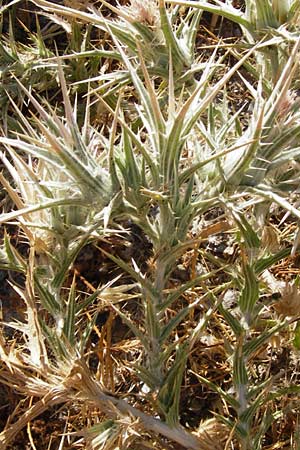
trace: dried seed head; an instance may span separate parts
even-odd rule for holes
[[[272,305],[277,312],[284,317],[294,317],[300,315],[300,290],[297,284],[290,282],[276,279],[273,274],[272,274],[267,270],[263,272],[262,277],[263,282],[266,284],[272,293],[280,293],[281,296],[279,300],[273,303]]]
[[[279,251],[280,247],[278,235],[278,232],[274,226],[270,225],[265,225],[263,229],[262,234],[261,241],[262,247],[266,249],[272,253],[275,253]]]
[[[125,8],[126,12],[130,14],[132,18],[132,22],[138,22],[152,26],[155,26],[158,22],[160,17],[159,12],[158,4],[157,0],[130,0],[130,5]]]
[[[212,418],[202,422],[201,423],[198,429],[195,433],[199,440],[200,445],[202,450],[212,450],[210,449],[219,450],[224,450],[224,445],[227,440],[229,435],[229,431],[227,427],[216,419]]]
[[[294,284],[287,282],[280,290],[281,295],[281,299],[277,302],[274,305],[275,310],[281,315],[285,317],[292,317],[300,315],[300,291],[298,287]]]

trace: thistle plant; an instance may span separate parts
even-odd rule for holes
[[[65,104],[66,117],[64,122],[50,107],[47,112],[24,86],[19,87],[29,98],[41,116],[41,120],[37,120],[35,129],[14,103],[12,103],[19,116],[23,132],[13,139],[4,137],[0,138],[2,144],[6,150],[1,156],[13,182],[1,175],[1,181],[18,210],[1,215],[1,223],[19,218],[19,224],[26,236],[34,253],[39,260],[40,271],[36,278],[36,282],[45,306],[56,319],[57,327],[61,326],[65,312],[65,305],[59,303],[59,294],[70,267],[82,246],[103,226],[105,219],[105,206],[109,215],[109,203],[113,193],[107,163],[107,155],[100,153],[96,135],[89,125],[89,105],[86,112],[85,124],[81,133],[76,122],[76,112],[72,107],[67,92],[65,81],[60,66],[60,81]],[[27,152],[27,160],[22,159],[17,151]]]
[[[227,19],[239,25],[243,32],[246,42],[252,46],[255,43],[267,41],[266,45],[263,44],[256,53],[257,63],[260,68],[259,72],[271,84],[267,87],[271,90],[278,79],[282,70],[284,69],[286,62],[290,53],[289,48],[294,44],[297,39],[297,30],[299,30],[299,24],[296,18],[299,17],[299,5],[297,1],[285,0],[281,1],[273,0],[268,0],[263,2],[259,0],[245,0],[245,11],[236,8],[229,2],[223,2],[216,0],[212,3],[204,1],[195,2],[178,0],[171,0],[166,3],[187,7],[191,7],[205,11]],[[235,56],[239,53],[234,51]]]
[[[57,88],[57,83],[55,77],[56,68],[56,63],[52,62],[45,63],[42,59],[49,58],[55,55],[50,49],[46,47],[41,35],[40,30],[35,34],[29,32],[29,39],[33,43],[30,45],[20,43],[15,40],[13,27],[10,27],[8,36],[3,35],[0,46],[1,83],[0,98],[0,104],[3,112],[3,116],[9,124],[5,123],[8,130],[12,122],[11,114],[7,114],[10,103],[8,97],[10,96],[17,102],[19,106],[23,104],[25,97],[24,93],[17,83],[16,79],[20,80],[24,86],[29,87],[29,85],[38,92],[45,95],[53,89]],[[13,125],[16,126],[16,121]]]
[[[234,22],[240,25],[252,38],[256,38],[269,27],[272,28],[278,28],[289,21],[294,21],[297,16],[298,6],[296,1],[288,0],[280,2],[277,0],[269,0],[263,3],[258,0],[245,0],[245,12],[235,7],[228,2],[224,4],[218,0],[214,0],[213,5],[203,0],[202,0],[193,6],[198,9],[198,8],[213,14],[217,14]],[[179,4],[188,7],[192,6],[192,2],[187,2],[179,0],[168,0],[167,3]]]
[[[141,102],[137,109],[139,115],[147,136],[143,143],[140,133],[135,134],[121,117],[119,121],[123,130],[121,142],[115,150],[116,173],[123,192],[124,214],[140,226],[153,245],[154,261],[153,270],[148,275],[140,273],[137,266],[134,270],[119,260],[118,264],[132,275],[141,286],[144,315],[144,326],[146,338],[129,319],[122,314],[124,319],[142,341],[147,355],[146,365],[139,368],[143,381],[157,397],[159,406],[168,423],[174,426],[178,424],[179,413],[178,408],[180,384],[185,362],[184,355],[188,346],[187,342],[177,345],[177,350],[169,342],[171,333],[189,312],[190,306],[181,311],[169,322],[165,322],[163,318],[166,310],[186,290],[196,283],[201,281],[202,277],[181,287],[179,291],[165,294],[169,279],[178,259],[184,251],[195,244],[186,238],[194,217],[219,203],[220,187],[222,186],[220,174],[215,173],[213,178],[209,178],[201,168],[216,161],[221,155],[217,153],[193,165],[190,158],[185,161],[182,155],[194,125],[225,84],[244,61],[240,61],[223,77],[212,91],[207,88],[207,84],[215,69],[214,57],[211,61],[190,98],[182,104],[176,105],[172,64],[170,58],[169,101],[165,119],[140,50],[141,64],[145,82],[141,80],[135,68],[116,41],[117,46],[130,73]],[[201,191],[196,194],[194,188],[196,174],[201,182]],[[167,371],[169,357],[175,350],[174,363]],[[169,393],[173,384],[173,395]],[[213,179],[214,188],[210,187]]]
[[[162,1],[132,2],[126,7],[114,7],[103,0],[101,4],[117,15],[115,20],[105,17],[100,8],[78,9],[42,0],[34,1],[59,22],[62,15],[72,21],[69,52],[77,45],[75,19],[90,24],[109,36],[109,49],[78,49],[76,55],[48,56],[56,68],[64,106],[64,113],[47,103],[37,92],[33,93],[21,82],[16,81],[19,90],[30,103],[32,114],[28,119],[11,94],[8,98],[18,120],[17,132],[4,130],[0,139],[2,164],[6,168],[0,179],[16,210],[2,212],[1,223],[17,223],[28,243],[28,255],[21,255],[6,233],[0,252],[0,268],[21,272],[25,279],[23,286],[13,286],[27,309],[24,319],[4,324],[22,333],[14,345],[5,345],[5,331],[0,330],[1,380],[23,395],[37,398],[28,410],[0,433],[1,448],[5,448],[24,426],[53,405],[84,410],[91,416],[75,434],[72,444],[93,449],[133,448],[139,437],[162,436],[162,449],[166,438],[190,449],[211,449],[216,435],[221,447],[232,445],[243,450],[263,448],[265,436],[278,413],[271,404],[287,395],[299,395],[298,385],[286,386],[280,377],[273,376],[268,366],[259,356],[277,335],[292,335],[296,342],[300,328],[292,329],[297,317],[288,317],[284,298],[274,307],[264,299],[278,288],[267,281],[272,267],[290,254],[293,245],[273,248],[264,244],[264,227],[269,224],[270,208],[279,207],[299,220],[300,215],[293,197],[299,188],[299,107],[294,88],[298,67],[299,41],[292,3],[286,11],[277,3],[248,2],[245,15],[226,3],[180,2],[174,7]],[[216,46],[205,66],[199,65],[194,54],[197,27],[203,10],[219,14],[244,26],[248,50],[231,68],[226,67],[226,57]],[[70,272],[79,252],[90,242],[121,269],[121,274],[87,292],[79,291],[75,271]],[[265,33],[266,22],[279,34],[279,22],[290,20],[288,36],[279,36],[280,46],[287,44],[284,71],[268,76],[269,86],[265,90],[263,69],[257,57],[254,70],[259,75],[257,84],[253,87],[238,69],[247,68],[254,55],[277,40]],[[193,432],[184,425],[181,391],[190,392],[190,373],[201,383],[200,389],[214,392],[223,406]],[[96,57],[107,58],[115,64],[109,73],[85,80],[90,89],[86,98],[70,99],[70,87],[62,64]],[[225,384],[211,378],[208,368],[193,364],[202,338],[214,332],[215,323],[228,373]],[[109,250],[105,238],[121,235],[126,246],[131,237],[127,224],[135,224],[150,244],[152,254],[141,267],[133,255],[131,260]],[[112,339],[111,319],[115,314],[130,331],[134,346],[128,359],[120,352],[121,365],[115,370],[110,352]],[[239,76],[253,102],[245,117],[243,108],[232,114],[227,86],[234,75]],[[221,233],[234,242],[237,250],[234,261],[213,255],[207,244],[212,235]],[[96,103],[111,115],[106,125],[97,128],[90,123],[90,103]],[[193,268],[184,281],[176,279],[176,268],[188,254]],[[132,377],[124,396],[114,389],[114,377],[123,383],[129,372]],[[297,302],[297,281],[279,292]],[[87,109],[82,127],[78,125],[78,101]],[[101,329],[97,322],[97,316],[108,312],[110,319]],[[228,306],[225,298],[233,293],[235,307]],[[102,374],[107,370],[113,382],[107,384]],[[208,215],[215,217],[207,228],[204,224]],[[96,355],[97,370],[91,362]],[[121,367],[128,369],[124,378]]]
[[[168,68],[169,54],[171,53],[173,61],[174,73],[177,89],[188,79],[193,84],[194,74],[202,71],[204,66],[195,56],[195,44],[198,25],[202,15],[201,11],[190,8],[185,14],[181,14],[179,6],[168,10],[162,0],[149,0],[145,2],[133,1],[126,7],[115,7],[105,0],[101,0],[101,4],[109,9],[116,15],[117,19],[109,19],[102,14],[100,9],[90,6],[90,12],[79,11],[76,9],[60,5],[55,5],[44,0],[38,0],[33,3],[45,10],[72,19],[80,20],[85,23],[89,23],[105,32],[109,29],[113,34],[127,50],[130,57],[138,57],[137,41],[141,47],[147,68],[150,74],[162,78],[165,83],[168,79]],[[129,72],[123,74],[121,83],[115,75],[114,84],[108,86],[112,93],[130,80]],[[107,95],[106,76],[100,76],[94,79],[102,82],[103,86],[99,91]]]

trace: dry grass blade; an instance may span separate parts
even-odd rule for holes
[[[27,412],[22,415],[18,421],[14,423],[9,425],[6,430],[3,430],[0,434],[0,441],[1,449],[5,450],[13,441],[16,436],[29,422],[37,417],[47,410],[51,407],[66,402],[66,389],[62,386],[54,388],[33,405]]]
[[[219,422],[215,419],[209,419],[202,422],[199,427],[195,433],[197,436],[201,445],[201,450],[223,450],[229,436],[228,429],[225,425]]]

